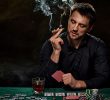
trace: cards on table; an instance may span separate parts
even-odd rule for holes
[[[52,76],[56,81],[61,82],[62,80],[62,75],[64,74],[61,70],[57,70],[56,72],[52,74]]]

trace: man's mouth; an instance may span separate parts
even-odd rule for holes
[[[72,31],[71,30],[71,35],[74,36],[78,35],[78,33],[76,33]]]

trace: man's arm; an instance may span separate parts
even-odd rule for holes
[[[50,57],[53,62],[58,63],[59,61],[60,54],[61,50],[62,50],[61,45],[65,43],[63,41],[59,36],[61,33],[63,29],[64,28],[60,29],[59,28],[57,29],[52,31],[53,35],[50,39],[49,39],[52,45],[53,51],[51,55],[51,57]]]
[[[44,86],[49,87],[53,87],[55,82],[57,82],[50,76],[55,72],[56,72],[58,68],[58,64],[61,50],[61,44],[63,44],[63,40],[59,37],[59,35],[62,31],[64,29],[59,29],[59,28],[56,30],[54,30],[52,37],[44,44],[41,50],[40,57],[40,63],[41,67],[42,67],[40,71],[40,75],[43,75],[46,79],[46,83],[45,81],[46,85]]]
[[[63,44],[63,40],[59,37],[59,35],[62,31],[64,29],[58,29],[60,28],[57,29],[52,31],[52,35],[53,34],[51,38],[47,41],[46,42],[42,47],[40,55],[40,62],[41,66],[43,66],[44,67],[42,71],[45,75],[46,74],[48,73],[48,75],[51,75],[57,70],[58,66],[59,59],[61,50],[61,45]]]
[[[40,74],[43,74],[44,76],[49,75],[49,76],[54,73],[57,69],[58,68],[58,64],[52,61],[51,58],[50,58],[53,50],[51,44],[49,40],[47,40],[43,45],[41,50],[40,53],[40,65],[41,67]]]

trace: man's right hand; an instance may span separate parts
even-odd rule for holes
[[[52,45],[54,53],[55,52],[57,51],[58,52],[62,51],[61,50],[61,45],[64,44],[63,40],[59,37],[59,33],[60,35],[61,33],[63,29],[64,28],[59,29],[61,28],[57,28],[57,29],[52,31],[52,35],[53,34],[51,38],[49,39]]]
[[[61,28],[57,28],[57,29],[52,31],[52,35],[53,34],[51,38],[49,39],[52,45],[53,49],[53,51],[51,55],[51,60],[56,63],[58,63],[61,49],[61,45],[65,43],[64,42],[59,36],[60,33],[62,32],[63,28],[59,29]]]

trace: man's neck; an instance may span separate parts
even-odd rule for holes
[[[78,49],[81,43],[82,39],[82,38],[74,40],[70,39],[68,35],[67,38],[68,40],[70,45],[75,48]]]

